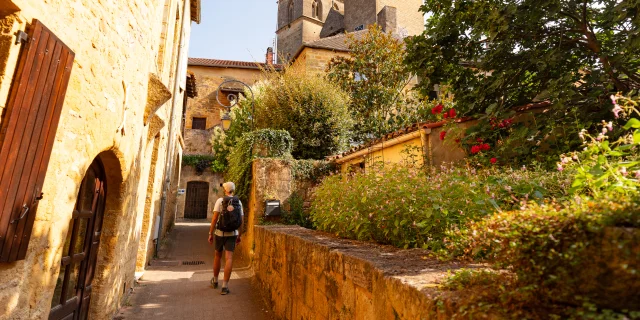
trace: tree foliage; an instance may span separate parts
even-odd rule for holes
[[[407,113],[400,109],[404,108],[405,96],[404,88],[409,84],[410,74],[403,62],[405,54],[403,42],[390,33],[384,33],[379,26],[374,25],[359,39],[352,35],[348,35],[350,53],[350,57],[334,57],[330,62],[327,69],[329,79],[348,91],[351,97],[350,109],[356,123],[354,130],[354,141],[362,141],[392,131],[405,124]]]
[[[520,143],[521,155],[534,152],[542,139],[550,143],[549,150],[567,150],[581,145],[576,133],[584,127],[592,127],[602,119],[610,119],[612,105],[607,97],[614,92],[629,92],[640,87],[640,3],[636,0],[541,0],[475,0],[427,0],[420,10],[429,14],[424,35],[408,39],[406,63],[422,80],[419,88],[424,92],[432,90],[434,84],[446,84],[450,86],[462,115],[487,115],[484,123],[490,125],[490,118],[505,119],[513,115],[512,108],[536,101],[550,100],[554,107],[540,118],[535,127],[520,130],[517,135],[521,141],[530,140],[532,144]],[[561,131],[561,135],[573,135],[574,139],[547,139]]]
[[[288,67],[281,73],[273,73],[265,74],[266,80],[255,86],[256,98],[255,104],[256,110],[256,128],[268,128],[287,131],[293,139],[293,148],[292,155],[297,159],[321,159],[344,149],[348,142],[352,121],[348,109],[349,97],[339,86],[329,81],[323,75],[306,73],[292,67]]]

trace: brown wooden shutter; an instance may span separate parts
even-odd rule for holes
[[[21,52],[2,127],[0,144],[0,262],[9,262],[24,259],[26,254],[46,172],[51,153],[75,54],[59,39],[38,20],[34,20],[29,29],[29,38]]]

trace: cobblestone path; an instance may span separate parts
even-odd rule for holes
[[[252,288],[251,283],[252,272],[248,267],[242,267],[242,261],[234,261],[234,269],[229,286],[231,293],[225,296],[220,295],[220,289],[214,289],[209,285],[212,275],[213,247],[207,243],[207,239],[209,224],[205,222],[178,222],[160,252],[160,259],[154,260],[139,281],[128,301],[113,320],[172,319],[187,319],[191,320],[206,319],[242,320],[247,319],[266,320],[271,319],[270,313],[257,291]],[[188,265],[189,261],[196,264]]]

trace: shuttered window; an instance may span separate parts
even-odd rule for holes
[[[29,37],[21,52],[7,106],[7,112],[3,120],[0,139],[0,196],[0,262],[10,262],[24,259],[26,254],[36,213],[37,204],[42,195],[41,191],[51,153],[75,54],[59,39],[38,20],[33,20],[28,32]]]

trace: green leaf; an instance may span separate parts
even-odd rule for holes
[[[640,120],[639,120],[635,118],[631,118],[625,125],[624,128],[626,130],[630,130],[628,129],[633,128],[637,129],[640,128]]]
[[[640,130],[635,130],[633,134],[633,140],[635,144],[640,144]]]

